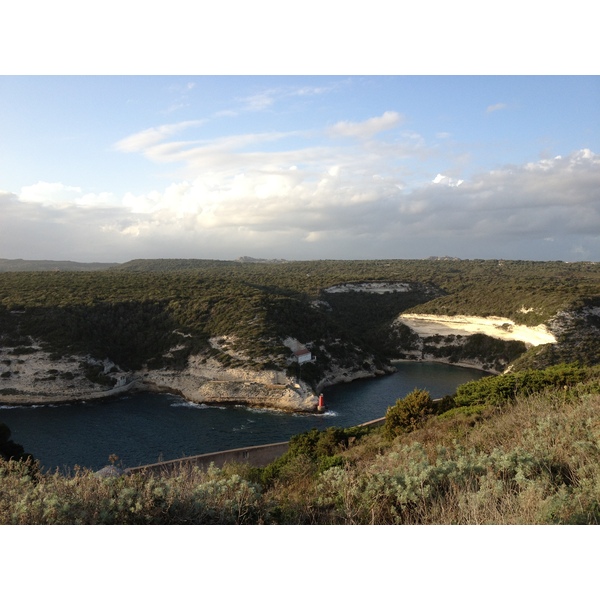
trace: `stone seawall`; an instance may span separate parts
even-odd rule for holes
[[[126,469],[125,474],[146,473],[168,474],[178,467],[187,466],[193,466],[206,469],[212,464],[220,469],[227,463],[235,463],[242,462],[257,467],[264,467],[285,453],[289,446],[289,442],[283,442],[244,448],[193,456],[136,467]]]

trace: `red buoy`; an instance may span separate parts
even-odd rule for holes
[[[318,411],[321,412],[325,410],[324,400],[323,398],[323,394],[320,394],[318,402]]]

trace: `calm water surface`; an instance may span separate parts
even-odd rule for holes
[[[388,376],[333,386],[323,391],[327,410],[323,415],[303,415],[236,407],[217,407],[191,404],[174,395],[146,393],[134,394],[103,402],[84,402],[79,404],[31,407],[0,407],[0,420],[10,427],[13,440],[19,443],[48,469],[68,469],[78,465],[98,470],[107,465],[109,455],[116,454],[123,466],[130,467],[210,452],[283,441],[298,433],[314,428],[323,429],[334,426],[344,427],[358,424],[384,416],[387,407],[416,388],[427,389],[434,398],[452,393],[462,383],[485,376],[482,371],[436,363],[396,362],[397,372]]]

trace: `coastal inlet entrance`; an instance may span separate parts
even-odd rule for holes
[[[294,435],[313,428],[348,427],[384,416],[388,406],[417,388],[428,390],[433,398],[453,393],[459,385],[487,375],[482,371],[437,363],[419,362],[397,362],[397,373],[383,377],[332,386],[323,390],[327,410],[322,414],[292,414],[238,407],[195,405],[169,394],[140,393],[101,402],[85,402],[77,404],[30,407],[0,407],[0,420],[10,427],[13,439],[39,460],[45,469],[67,471],[77,465],[97,470],[107,465],[111,454],[117,454],[119,466],[129,467],[230,449],[285,441]]]

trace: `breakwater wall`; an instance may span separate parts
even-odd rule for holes
[[[236,449],[199,455],[145,465],[126,469],[124,474],[145,473],[167,474],[183,466],[191,466],[206,469],[212,464],[219,469],[228,463],[246,463],[258,468],[266,466],[284,454],[289,449],[289,442],[284,442]],[[377,427],[383,425],[385,417],[359,425],[363,427]]]
[[[126,469],[124,473],[129,474],[144,472],[159,473],[169,473],[177,468],[184,466],[193,466],[201,468],[207,468],[212,464],[220,469],[227,463],[246,463],[256,467],[264,467],[285,453],[289,446],[289,442],[283,442],[270,444],[236,449],[193,456]]]

